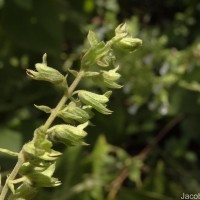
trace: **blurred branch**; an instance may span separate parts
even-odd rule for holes
[[[183,115],[182,114],[178,114],[180,115],[176,116],[163,127],[155,138],[152,143],[148,144],[139,154],[140,155],[136,156],[143,160],[147,159],[146,158],[149,154],[163,138],[183,119]]]
[[[121,171],[119,175],[118,177],[117,175],[117,178],[113,180],[112,184],[111,182],[111,188],[109,194],[108,192],[107,200],[114,200],[117,194],[121,187],[121,186],[127,177],[128,175],[128,171],[127,167],[124,167]]]
[[[179,115],[175,117],[168,123],[163,127],[155,138],[152,143],[147,145],[141,152],[141,153],[136,157],[144,161],[149,154],[164,137],[183,119],[183,115],[181,114],[179,114]],[[108,192],[107,200],[114,200],[123,183],[126,179],[127,178],[129,173],[128,168],[126,165],[121,171],[117,177],[112,181],[111,186],[109,194]]]

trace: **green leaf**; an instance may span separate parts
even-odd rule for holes
[[[34,104],[35,107],[40,110],[46,113],[51,113],[51,108],[47,106],[41,105],[39,106]]]

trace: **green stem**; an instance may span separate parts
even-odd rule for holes
[[[9,187],[8,188],[9,181],[14,180],[14,179],[18,173],[19,170],[24,161],[24,156],[22,152],[23,151],[21,151],[18,156],[18,160],[14,168],[10,174],[7,178],[3,188],[0,196],[0,200],[4,200],[8,191]]]
[[[75,79],[69,88],[69,89],[66,90],[63,96],[60,101],[57,105],[53,110],[50,115],[43,127],[44,132],[45,130],[46,132],[48,128],[49,128],[56,117],[58,113],[63,107],[65,103],[72,94],[75,89],[80,81],[84,75],[84,71],[80,71]]]
[[[65,91],[63,96],[60,101],[57,105],[53,110],[43,126],[43,130],[45,131],[49,128],[56,117],[58,113],[63,107],[66,102],[71,96],[73,92],[77,86],[84,75],[84,71],[80,71],[77,76],[74,80],[70,87]],[[4,200],[8,191],[9,187],[8,186],[9,181],[11,181],[15,179],[16,175],[17,175],[20,168],[24,162],[24,156],[22,152],[23,151],[21,151],[18,156],[18,160],[14,168],[11,173],[8,177],[5,183],[0,196],[0,200]]]

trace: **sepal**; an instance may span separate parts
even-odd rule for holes
[[[42,161],[47,162],[54,161],[59,158],[58,157],[62,155],[63,154],[59,152],[52,149],[39,148],[35,147],[34,143],[32,142],[28,142],[30,143],[25,144],[23,148],[23,154],[24,152],[25,159],[36,165],[38,164],[39,166],[42,162],[43,165]]]
[[[96,94],[88,91],[83,90],[79,90],[81,91],[78,91],[78,95],[80,100],[85,104],[91,106],[99,112],[103,114],[111,114],[112,112],[112,111],[106,108],[106,104],[109,100],[109,97],[111,93],[111,91],[108,92],[103,95]]]
[[[53,174],[55,170],[55,163],[48,165],[50,166],[43,167],[31,165],[29,162],[25,162],[21,167],[19,171],[20,175],[21,175],[24,177],[26,177],[27,181],[28,182],[33,185],[37,187],[55,187],[60,185],[61,183],[57,178],[51,177]]]
[[[68,70],[74,77],[78,77],[77,76],[79,72],[75,70],[68,69]]]
[[[115,34],[116,36],[125,37],[128,35],[127,24],[125,23],[121,24],[115,29]]]
[[[32,78],[36,80],[38,80],[47,81],[59,86],[63,87],[67,87],[66,78],[57,70],[48,66],[47,65],[46,61],[46,57],[44,54],[43,58],[43,62],[42,63],[38,63],[35,65],[36,71],[28,69],[26,71],[27,75]]]
[[[94,77],[95,75],[95,77],[99,75],[101,73],[97,72],[88,71],[84,73],[84,77]]]
[[[84,70],[89,68],[90,67],[91,67],[96,64],[97,61],[101,59],[110,51],[110,47],[103,42],[100,42],[94,45],[95,46],[90,47],[83,57],[82,60],[81,64],[81,68]]]
[[[97,42],[99,42],[97,37],[95,33],[94,32],[90,30],[87,36],[88,41],[91,46],[93,46],[97,44],[99,43]]]
[[[112,70],[106,71],[101,71],[101,75],[100,80],[106,87],[111,88],[119,88],[123,87],[115,82],[122,76],[120,74],[115,71],[117,71],[119,67],[116,68]]]
[[[142,46],[142,40],[137,38],[127,37],[120,40],[120,41],[114,44],[114,48],[115,48],[126,51],[131,52],[135,51],[137,49]]]
[[[39,189],[40,188],[33,187],[30,183],[26,182],[23,182],[15,191],[15,193],[10,195],[8,199],[9,200],[22,200],[33,199],[33,198],[37,193]]]
[[[74,123],[74,121],[81,122],[79,123],[84,123],[88,121],[93,115],[91,111],[88,110],[88,107],[86,110],[83,106],[82,108],[77,106],[76,103],[72,102],[70,104],[60,111],[59,110],[58,117],[62,118],[65,122],[70,123]]]
[[[87,143],[84,143],[83,139],[87,134],[88,133],[83,130],[89,123],[90,122],[87,122],[83,124],[76,127],[75,126],[67,125],[56,125],[51,128],[47,131],[51,138],[56,141],[60,142],[66,145],[73,146],[80,145],[84,145]]]

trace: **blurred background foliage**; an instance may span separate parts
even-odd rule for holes
[[[196,193],[200,191],[199,161],[200,151],[199,146],[200,136],[199,132],[200,105],[200,28],[199,24],[200,16],[200,2],[196,0],[159,1],[137,0],[45,0],[41,1],[37,0],[0,0],[0,97],[0,146],[16,151],[19,151],[23,144],[32,138],[33,130],[44,122],[47,116],[34,108],[33,104],[46,104],[54,107],[61,96],[60,91],[45,83],[32,81],[25,76],[25,68],[33,68],[35,63],[40,62],[43,52],[48,53],[48,64],[65,73],[71,67],[76,68],[86,43],[85,39],[89,29],[95,31],[102,40],[110,38],[114,34],[114,29],[118,24],[126,21],[133,36],[143,39],[143,47],[133,54],[118,53],[120,68],[122,74],[121,83],[125,87],[114,92],[109,105],[114,112],[111,116],[96,115],[92,122],[97,126],[90,127],[88,139],[89,147],[79,147],[66,149],[63,158],[59,161],[56,173],[63,183],[59,188],[41,190],[36,199],[63,200],[134,200],[178,200],[183,193]],[[0,161],[2,176],[5,177],[16,161],[4,155],[0,154]],[[94,82],[85,80],[80,87],[99,90]]]

